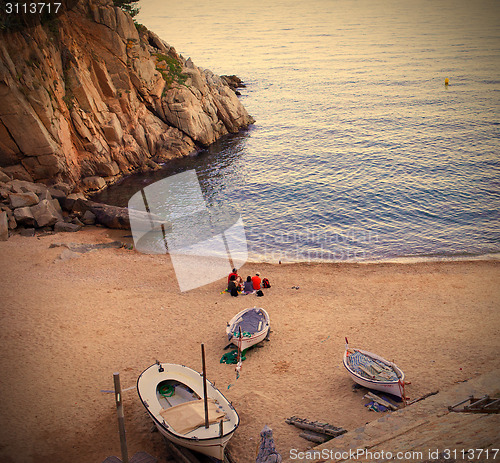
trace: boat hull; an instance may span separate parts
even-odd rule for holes
[[[222,439],[218,439],[214,442],[194,441],[179,438],[175,435],[169,432],[164,426],[153,419],[158,430],[164,437],[173,443],[193,451],[198,452],[224,462],[224,454],[226,445],[231,438],[234,432],[226,436]]]
[[[192,390],[193,394],[201,399],[203,395],[203,378],[201,374],[183,365],[169,364],[154,364],[144,371],[139,377],[137,383],[137,388],[140,399],[159,432],[166,438],[173,443],[222,461],[224,460],[224,449],[239,425],[239,416],[231,404],[224,396],[211,382],[207,379],[207,397],[216,401],[217,405],[223,410],[226,419],[223,423],[223,431],[221,436],[219,422],[210,424],[208,428],[202,426],[183,434],[175,431],[165,420],[160,413],[164,408],[158,394],[159,385],[169,381],[175,381]]]
[[[242,337],[241,344],[241,350],[244,350],[263,341],[267,336],[269,332],[270,328],[270,319],[268,313],[264,309],[260,308],[264,315],[264,320],[262,329],[254,333],[252,333],[250,337]],[[235,315],[227,325],[226,332],[230,340],[233,344],[237,345],[239,341],[237,337],[231,337],[231,334],[237,330],[237,322],[240,317],[246,312],[255,308],[247,309],[242,311]]]
[[[404,372],[393,363],[373,353],[359,349],[355,349],[355,350],[378,360],[390,366],[392,366],[398,375],[399,379],[394,381],[387,381],[371,380],[360,375],[350,368],[347,359],[347,350],[344,352],[343,361],[344,366],[353,380],[358,384],[364,387],[393,395],[397,397],[403,398],[404,392]]]

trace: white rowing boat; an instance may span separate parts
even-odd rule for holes
[[[404,372],[395,364],[373,353],[359,349],[355,349],[349,348],[346,342],[346,347],[343,358],[343,364],[353,380],[361,386],[397,396],[404,399]]]
[[[241,311],[237,314],[227,323],[226,332],[228,336],[228,340],[233,344],[237,346],[240,344],[240,329],[241,331],[241,344],[240,348],[242,351],[264,340],[268,335],[270,328],[270,319],[268,314],[264,309],[255,307]]]
[[[158,362],[145,370],[138,378],[137,387],[139,397],[160,433],[174,443],[217,459],[224,461],[224,451],[225,447],[239,425],[239,417],[232,405],[224,396],[210,381],[206,380],[207,390],[207,400],[209,416],[209,425],[205,428],[205,412],[202,374],[182,365],[163,363]]]

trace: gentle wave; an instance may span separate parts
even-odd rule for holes
[[[164,2],[150,1],[143,5],[140,20],[186,56],[191,56],[196,64],[220,74],[237,74],[248,83],[241,100],[258,122],[249,130],[218,142],[196,157],[171,162],[162,172],[126,180],[101,196],[102,200],[121,205],[145,183],[195,167],[208,206],[230,204],[239,210],[245,223],[251,260],[296,261],[320,260],[329,261],[455,258],[450,256],[494,255],[500,251],[500,124],[500,81],[496,78],[500,39],[494,19],[500,12],[500,3],[453,4],[453,15],[444,4],[418,3],[411,16],[397,0],[376,4],[361,0],[353,22],[350,2],[314,0],[305,4],[296,0],[261,4],[241,4],[236,11],[227,0],[219,0],[206,7],[188,0],[164,13]],[[192,24],[191,13],[195,10],[203,21]],[[444,77],[450,77],[450,86],[444,86]],[[282,242],[285,235],[293,242]]]

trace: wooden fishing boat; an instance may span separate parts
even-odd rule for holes
[[[232,405],[224,396],[210,381],[206,380],[205,385],[203,375],[183,365],[163,363],[157,362],[146,369],[138,378],[137,387],[139,397],[160,433],[174,443],[209,456],[224,462],[224,450],[226,445],[239,425],[239,417]],[[208,413],[208,428],[205,423],[205,396]]]
[[[395,364],[373,353],[359,349],[355,349],[349,348],[346,341],[346,347],[343,358],[343,364],[353,380],[361,386],[393,395],[405,399],[404,390],[404,380],[405,376],[403,371]]]
[[[264,340],[268,335],[270,328],[270,319],[268,313],[262,308],[254,308],[256,307],[243,310],[234,316],[227,324],[226,331],[230,344],[238,345],[239,343],[242,351]],[[241,331],[241,344],[240,341],[240,329]]]

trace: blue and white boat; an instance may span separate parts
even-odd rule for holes
[[[390,394],[405,399],[404,389],[405,383],[405,376],[403,371],[395,364],[373,353],[359,349],[349,348],[346,341],[346,347],[343,358],[343,364],[353,380],[358,384],[364,387]]]

